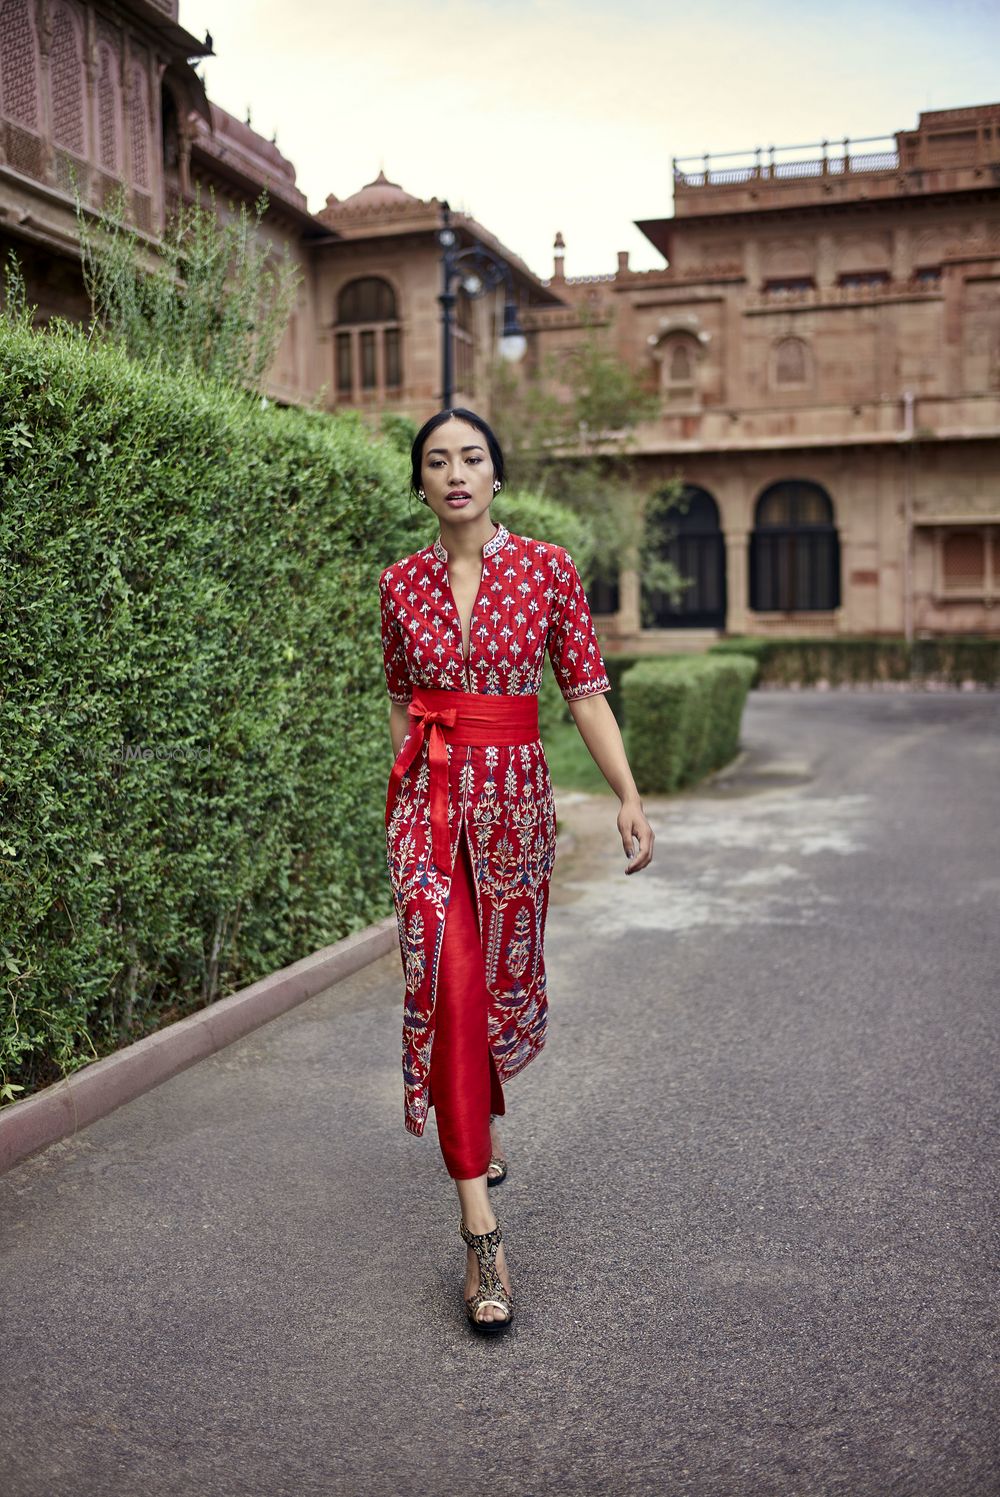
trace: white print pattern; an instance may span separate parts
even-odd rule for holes
[[[383,656],[387,690],[394,703],[408,703],[414,685],[491,695],[538,695],[546,650],[564,698],[571,700],[611,690],[580,577],[568,551],[557,545],[511,534],[502,524],[484,548],[482,577],[471,619],[468,663],[463,659],[461,623],[448,579],[447,554],[440,540],[386,568],[379,578]],[[455,748],[448,744],[450,858],[453,866],[463,828],[468,831],[489,1000],[489,1043],[501,1082],[515,1075],[542,1049],[548,1019],[543,940],[556,841],[554,796],[543,745],[538,741],[515,746],[491,744]],[[437,982],[451,874],[436,867],[431,854],[428,740],[402,778],[387,830],[387,860],[397,918],[405,984],[403,1027],[404,1120],[407,1130],[420,1135],[426,1123]]]

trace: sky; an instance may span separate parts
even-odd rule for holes
[[[418,198],[437,197],[472,215],[543,278],[551,276],[553,237],[563,232],[567,276],[612,274],[619,250],[628,250],[633,270],[665,263],[632,220],[668,216],[672,210],[672,158],[892,134],[915,126],[920,111],[1000,101],[1000,4],[995,0],[829,0],[821,6],[806,0],[621,0],[613,10],[608,0],[215,0],[180,0],[180,23],[199,38],[211,31],[215,54],[198,68],[212,100],[254,127],[292,160],[311,212],[320,211],[329,192],[343,199],[383,172]]]

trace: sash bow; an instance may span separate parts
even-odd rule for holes
[[[448,820],[448,768],[447,741],[444,729],[454,727],[457,717],[457,707],[429,709],[410,701],[408,708],[411,730],[391,770],[386,810],[386,827],[403,776],[421,749],[429,729],[429,746],[428,751],[433,862],[442,870],[450,871],[450,840]]]

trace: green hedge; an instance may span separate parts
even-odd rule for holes
[[[278,409],[204,380],[177,381],[66,333],[48,337],[0,325],[0,616],[6,664],[0,720],[3,762],[0,937],[10,999],[0,1035],[4,1079],[29,1089],[379,918],[388,909],[378,810],[389,758],[377,623],[377,570],[413,544],[413,525],[397,497],[405,487],[405,460],[387,444],[374,445],[360,420]]]
[[[738,747],[742,712],[756,667],[754,661],[731,653],[726,659],[714,659],[706,655],[651,659],[639,662],[626,671],[621,680],[624,709],[624,740],[639,793],[667,793],[694,782],[733,759]]]
[[[607,672],[611,685],[611,690],[608,694],[609,702],[619,724],[623,726],[625,721],[626,705],[622,685],[625,674],[636,664],[658,661],[667,661],[672,662],[691,657],[674,652],[652,655],[648,653],[624,653],[604,656]]]
[[[392,912],[384,852],[384,796],[392,756],[379,639],[377,576],[385,564],[428,543],[437,529],[424,506],[408,499],[408,456],[389,440],[374,441],[360,417],[278,408],[198,377],[178,378],[140,366],[67,326],[37,334],[0,319],[0,946],[7,1000],[0,1015],[0,1101],[9,1101]],[[588,539],[573,518],[527,498],[517,513],[526,529],[539,518],[552,538],[586,553]]]
[[[960,685],[968,679],[985,686],[1000,686],[1000,639],[960,636],[915,640],[909,646],[903,638],[855,637],[833,639],[734,637],[710,645],[709,655],[749,655],[759,666],[754,685],[811,685],[823,679],[833,685],[887,681],[914,682],[932,681]]]

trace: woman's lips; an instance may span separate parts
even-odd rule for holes
[[[471,500],[471,496],[464,495],[454,497],[446,496],[446,501],[452,506],[458,508],[467,505]]]

